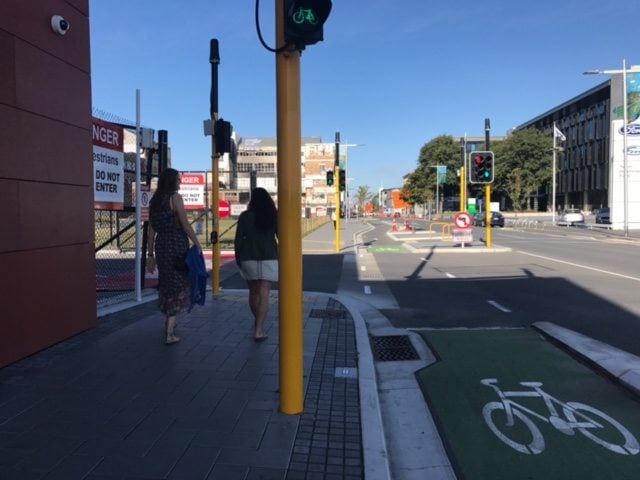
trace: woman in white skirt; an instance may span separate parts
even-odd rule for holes
[[[255,320],[254,341],[261,341],[266,339],[267,335],[264,330],[264,322],[267,316],[271,283],[278,280],[277,214],[277,210],[274,201],[265,189],[260,187],[253,190],[247,210],[240,215],[236,229],[234,245],[235,257],[241,274],[248,284],[249,292],[249,305]]]

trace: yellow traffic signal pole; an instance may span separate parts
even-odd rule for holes
[[[280,259],[279,264],[279,362],[280,410],[286,414],[300,414],[304,410],[303,399],[303,347],[302,302],[302,245],[301,222],[301,172],[300,168],[301,150],[300,79],[300,52],[295,49],[276,53],[277,126],[277,141],[278,163],[277,168],[278,190],[278,232]],[[284,0],[276,0],[276,38],[278,47],[284,45]]]
[[[212,244],[212,295],[218,295],[220,288],[220,254],[219,231],[219,160],[220,154],[216,152],[216,136],[217,132],[214,131],[211,137],[212,143],[212,177],[211,200],[212,228],[211,236]],[[210,57],[212,82],[210,96],[210,110],[211,120],[214,125],[219,116],[218,109],[218,72],[217,70],[220,59],[217,39],[210,40]]]
[[[335,229],[335,250],[337,254],[340,250],[340,180],[339,152],[340,150],[340,133],[336,131],[335,138],[335,151],[334,174],[335,198],[335,206],[334,210],[336,218]]]
[[[491,215],[491,209],[490,205],[491,195],[491,187],[488,183],[485,187],[485,207],[486,239],[486,247],[490,248],[492,245],[492,238]]]
[[[460,173],[460,212],[466,211],[466,181],[467,183],[465,166],[466,164],[466,137],[461,137],[460,140],[461,164]]]
[[[464,164],[460,169],[460,212],[466,211],[465,204],[466,206],[466,174]]]
[[[492,246],[492,238],[491,215],[491,185],[487,184],[485,188],[485,216],[486,230],[485,228],[486,236],[486,247],[489,248]],[[485,122],[485,146],[487,151],[490,151],[490,119],[486,117]]]

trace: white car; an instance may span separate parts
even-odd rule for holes
[[[569,225],[574,225],[578,223],[584,223],[585,219],[584,214],[578,209],[567,209],[562,212],[561,218],[561,222],[565,223]]]

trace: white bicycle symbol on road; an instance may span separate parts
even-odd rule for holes
[[[513,391],[503,391],[497,386],[498,380],[494,378],[486,378],[481,380],[482,384],[495,390],[500,400],[487,403],[483,408],[483,417],[488,426],[499,439],[512,448],[524,454],[541,454],[545,448],[545,441],[539,429],[532,421],[532,417],[550,424],[559,431],[570,436],[574,435],[576,430],[592,441],[613,452],[623,455],[637,455],[640,451],[640,445],[634,436],[621,424],[606,414],[591,406],[577,402],[563,402],[543,391],[541,382],[519,382],[524,387],[528,387],[533,390]],[[542,398],[548,410],[548,416],[541,415],[510,399],[515,397]],[[520,420],[530,432],[532,438],[529,443],[520,443],[507,436],[508,429],[515,426],[515,420]],[[620,434],[619,443],[613,443],[597,436],[598,431],[607,427],[612,427]],[[494,413],[502,411],[506,416],[497,417]]]

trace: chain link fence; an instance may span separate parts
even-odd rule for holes
[[[135,277],[136,259],[135,250],[136,228],[134,211],[115,211],[95,210],[96,277],[98,308],[135,299]],[[211,244],[209,240],[213,227],[210,214],[207,210],[187,211],[187,216],[205,252],[205,258],[210,259]],[[233,243],[237,218],[219,219],[219,241],[223,259],[229,261],[233,258]],[[302,218],[302,232],[303,236],[328,222],[328,217]],[[143,292],[152,293],[157,286],[157,274],[146,274],[143,263]]]

